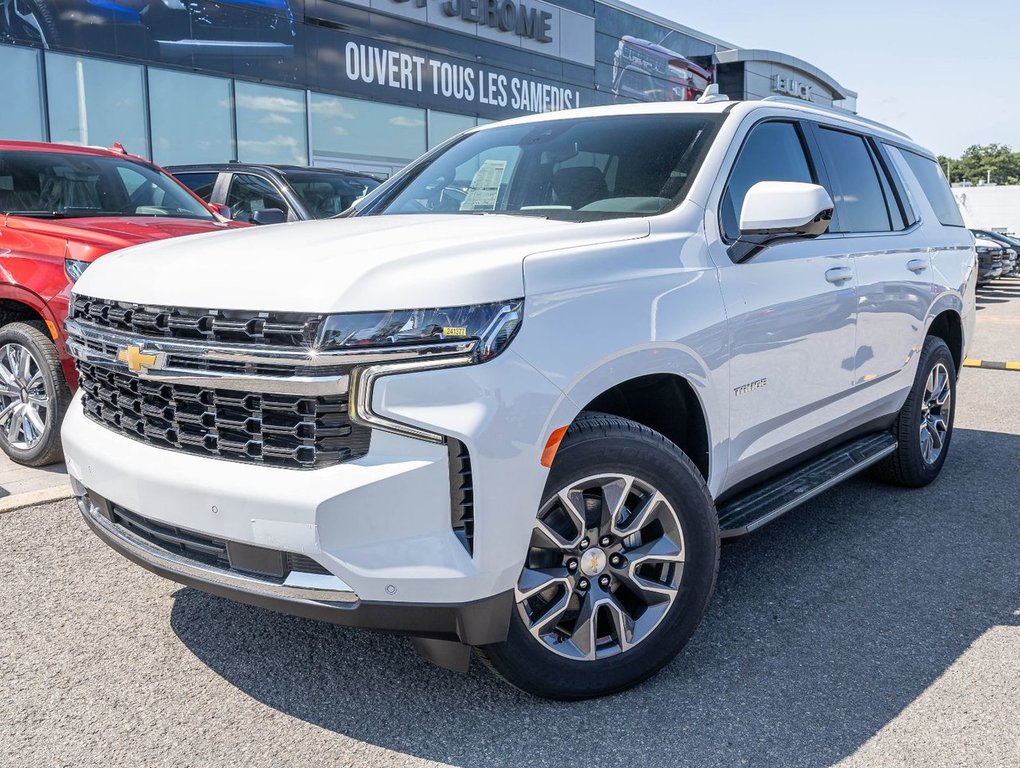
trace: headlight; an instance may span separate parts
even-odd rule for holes
[[[79,279],[91,262],[87,261],[65,258],[64,262],[65,266],[65,272],[72,283]]]
[[[321,351],[352,350],[384,347],[388,348],[462,342],[475,342],[471,349],[473,362],[484,362],[499,354],[507,347],[520,326],[523,306],[523,298],[501,302],[455,307],[341,314],[329,316],[320,330],[316,346]]]

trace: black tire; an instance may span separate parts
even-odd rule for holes
[[[898,439],[897,450],[877,465],[874,474],[884,482],[910,488],[919,488],[929,484],[938,476],[946,459],[951,441],[955,414],[957,374],[953,356],[944,340],[930,336],[925,339],[911,391],[894,424],[893,433]],[[940,450],[934,460],[926,459],[922,446],[921,431],[925,405],[925,394],[929,378],[941,366],[948,374],[949,403],[946,418],[947,426]]]
[[[72,397],[64,379],[58,351],[54,343],[44,330],[45,326],[41,323],[14,322],[0,328],[0,351],[7,344],[16,344],[28,350],[41,375],[45,392],[50,404],[46,411],[42,438],[29,448],[21,448],[11,444],[4,425],[0,422],[0,448],[15,462],[28,466],[40,466],[61,462],[63,458],[60,436],[60,426]]]
[[[567,658],[554,652],[529,632],[518,606],[514,606],[506,642],[475,649],[487,665],[517,688],[540,697],[561,700],[578,700],[622,691],[649,678],[676,656],[700,624],[714,590],[719,560],[719,535],[717,514],[703,477],[691,461],[675,444],[653,430],[634,422],[604,414],[583,413],[570,428],[557,453],[543,496],[543,507],[556,497],[559,490],[601,473],[621,473],[630,475],[658,490],[675,511],[683,537],[684,563],[675,598],[660,620],[640,642],[609,657],[586,660]]]
[[[40,44],[44,49],[60,45],[61,41],[59,32],[52,13],[44,0],[8,0],[0,3],[0,39],[6,38],[21,42],[31,42]],[[15,16],[15,11],[30,14],[37,20],[38,29]]]

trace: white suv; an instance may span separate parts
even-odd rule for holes
[[[86,522],[110,546],[152,571],[215,594],[301,616],[410,635],[427,658],[465,670],[473,650],[512,684],[541,696],[574,699],[620,690],[650,676],[672,658],[696,630],[714,589],[721,538],[744,535],[865,467],[894,484],[921,487],[937,477],[951,441],[957,375],[974,322],[975,245],[933,156],[899,133],[849,115],[779,100],[739,103],[705,99],[709,103],[617,106],[525,118],[471,130],[430,153],[360,202],[349,218],[201,236],[132,248],[103,258],[78,280],[67,328],[83,383],[62,429],[67,462]]]

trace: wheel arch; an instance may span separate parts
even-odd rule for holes
[[[695,388],[686,377],[672,372],[658,372],[640,375],[614,384],[588,399],[578,414],[592,411],[605,413],[637,422],[661,434],[678,446],[693,462],[708,483],[712,467],[710,429],[705,407]]]
[[[936,312],[928,325],[925,336],[934,336],[943,340],[949,348],[958,374],[961,370],[964,358],[965,343],[962,316],[956,307],[947,307]]]
[[[55,342],[59,342],[60,335],[56,320],[44,301],[34,293],[21,287],[10,285],[0,285],[0,326],[5,325],[11,322],[40,321],[44,323],[48,333]]]

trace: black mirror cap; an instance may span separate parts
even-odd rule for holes
[[[251,217],[251,222],[257,225],[261,225],[285,223],[287,220],[287,214],[282,210],[278,208],[266,208],[255,211]]]

